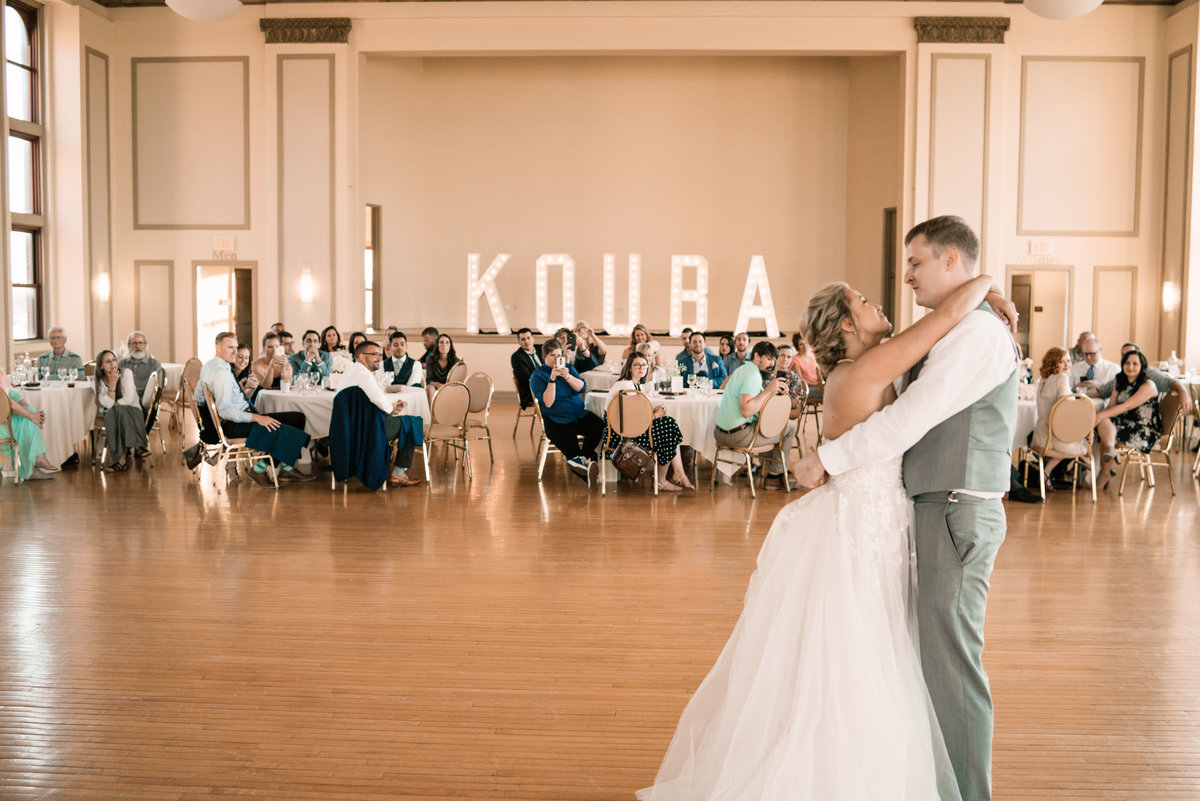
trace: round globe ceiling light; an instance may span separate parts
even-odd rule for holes
[[[1051,19],[1068,19],[1080,17],[1096,9],[1102,4],[1103,0],[1025,0],[1024,5],[1027,9],[1040,16]]]
[[[220,21],[229,18],[242,8],[241,0],[166,0],[167,6],[181,16],[193,21],[204,22]]]

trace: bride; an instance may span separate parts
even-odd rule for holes
[[[915,622],[916,571],[911,532],[912,507],[901,482],[900,458],[845,474],[782,508],[764,542],[745,597],[744,609],[721,655],[686,707],[653,786],[636,793],[641,801],[932,801],[960,798],[921,672]],[[1005,317],[1011,308],[989,276],[973,278],[910,328],[883,342],[892,327],[880,308],[842,282],[827,285],[810,300],[802,325],[825,374],[824,427],[827,438],[836,438],[896,398],[892,382],[906,373],[935,343],[985,299]]]

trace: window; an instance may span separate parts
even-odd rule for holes
[[[365,248],[364,252],[365,324],[367,330],[378,330],[380,326],[380,304],[379,300],[380,256],[379,250],[380,206],[367,204],[365,208]]]
[[[38,66],[40,54],[37,10],[16,0],[10,0],[4,11],[4,32],[6,103],[9,131],[6,153],[8,172],[8,205],[12,221],[8,239],[13,314],[12,335],[15,340],[41,339],[44,332],[43,316],[44,240],[42,143],[45,135],[41,116]]]

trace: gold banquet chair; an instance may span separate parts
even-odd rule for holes
[[[1026,483],[1030,465],[1035,464],[1039,470],[1041,499],[1046,502],[1046,478],[1044,464],[1046,460],[1061,459],[1072,467],[1073,484],[1072,495],[1077,491],[1080,467],[1090,471],[1092,477],[1091,492],[1093,503],[1097,500],[1097,474],[1091,448],[1091,433],[1095,425],[1096,412],[1094,402],[1082,394],[1076,393],[1059,398],[1054,404],[1049,414],[1047,443],[1039,449],[1024,447],[1019,450],[1019,461],[1023,466]],[[1073,442],[1088,439],[1088,448],[1084,455],[1074,456],[1052,450],[1051,445],[1056,438],[1061,442]]]
[[[219,493],[224,489],[227,479],[226,466],[231,459],[235,465],[243,463],[250,467],[260,459],[266,459],[268,463],[268,473],[276,489],[278,489],[277,467],[273,458],[269,454],[246,447],[246,438],[227,438],[217,418],[215,401],[209,387],[205,384],[203,391],[206,403],[218,440],[217,462],[214,483]],[[198,408],[196,408],[197,422],[201,419]]]
[[[159,437],[162,453],[166,454],[165,442],[160,425],[160,414],[164,393],[166,377],[162,369],[153,374],[149,380],[156,382],[151,402],[145,411],[145,423],[147,427],[147,446],[149,446],[149,436],[153,433]]]
[[[788,395],[772,395],[767,398],[760,407],[754,430],[754,437],[748,445],[741,447],[718,444],[713,466],[712,487],[716,486],[718,469],[721,462],[738,465],[738,471],[744,466],[750,479],[750,488],[752,497],[756,497],[752,469],[752,457],[769,453],[775,450],[781,450],[782,442],[765,442],[781,435],[788,421],[791,403]],[[783,474],[784,488],[790,492],[788,466],[785,464]],[[722,453],[737,454],[736,458],[722,458]],[[765,484],[766,470],[763,469],[763,479]]]
[[[622,390],[610,399],[606,414],[608,425],[600,457],[601,495],[606,495],[607,484],[605,462],[612,447],[611,442],[614,433],[624,439],[631,439],[647,432],[653,450],[653,438],[651,427],[654,417],[653,403],[643,394],[633,390]],[[656,462],[652,461],[650,469],[654,496],[659,494]]]
[[[180,440],[181,448],[183,447],[183,418],[186,410],[196,404],[189,402],[185,395],[189,394],[189,387],[194,390],[198,383],[203,363],[198,357],[191,357],[185,362],[180,379],[180,385],[171,404],[172,419],[170,425],[181,434]]]
[[[1148,454],[1127,446],[1118,445],[1117,450],[1124,460],[1118,494],[1122,495],[1130,462],[1137,462],[1141,477],[1151,489],[1155,486],[1153,467],[1157,465],[1166,467],[1172,496],[1176,494],[1170,455],[1177,429],[1176,425],[1182,406],[1182,401],[1175,390],[1171,390],[1160,400],[1159,407],[1162,426],[1160,438]],[[1162,461],[1158,462],[1154,460],[1155,455],[1162,456]]]
[[[520,395],[518,379],[515,373],[513,375],[513,383],[517,398],[518,407],[512,437],[515,439],[521,418],[530,418],[530,436],[532,438],[535,425],[539,422],[536,410],[538,406],[536,398],[533,401],[532,407],[524,409],[520,408]]]
[[[482,372],[475,372],[464,382],[469,392],[470,402],[467,411],[465,441],[487,440],[490,461],[494,464],[494,456],[489,425],[490,408],[494,392],[494,386],[490,376]]]
[[[814,421],[816,436],[816,445],[820,446],[822,442],[822,425],[825,378],[823,372],[818,368],[819,383],[815,386],[821,390],[815,396],[806,384],[805,401],[805,413],[801,418],[801,423],[798,427],[800,440],[806,441],[806,429],[809,418]]]
[[[540,405],[536,398],[535,399],[532,407],[534,412],[536,425],[540,428],[541,434],[538,445],[537,454],[538,463],[537,474],[537,480],[541,482],[547,456],[551,453],[562,453],[547,436],[540,409]]]
[[[447,375],[447,384],[452,383],[465,383],[468,373],[468,367],[464,360],[460,360],[452,366]]]
[[[466,437],[466,419],[470,404],[470,393],[466,385],[460,382],[444,384],[434,395],[430,409],[431,421],[425,431],[422,447],[422,453],[426,477],[431,487],[433,483],[429,463],[429,452],[433,443],[442,442],[455,451],[455,462],[457,466],[461,456],[467,470],[469,479],[473,477]]]
[[[11,400],[7,393],[0,389],[0,429],[4,429],[0,433],[0,460],[6,452],[10,455],[11,464],[15,484],[20,484],[20,463],[19,448],[12,423],[12,411]],[[0,475],[0,482],[2,482],[2,475]]]

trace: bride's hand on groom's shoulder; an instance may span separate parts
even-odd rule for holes
[[[1010,332],[1014,334],[1017,332],[1017,324],[1019,316],[1016,306],[1011,300],[996,292],[987,294],[986,301],[1007,326]]]
[[[798,461],[792,468],[792,473],[796,484],[809,488],[814,488],[823,485],[827,478],[824,467],[815,448]]]

